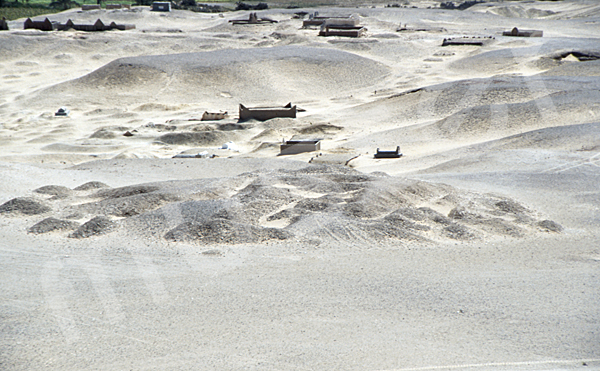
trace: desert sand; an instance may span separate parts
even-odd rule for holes
[[[0,32],[0,368],[4,370],[455,370],[600,370],[600,4],[591,0],[485,2],[463,10],[443,10],[433,1],[411,1],[408,7],[386,7],[384,2],[348,6],[289,9],[282,5],[258,13],[279,23],[232,25],[229,20],[249,17],[246,11],[213,14],[176,10],[166,13],[135,6],[132,10],[68,11],[47,16],[51,21],[83,23],[104,22],[135,24],[134,30],[101,32],[23,30],[23,20],[9,21],[10,30]],[[302,28],[301,10],[327,16],[356,16],[368,32],[361,38],[318,37],[318,28]],[[296,118],[238,121],[238,106],[284,105],[289,102],[303,109]],[[321,140],[321,151],[279,157],[279,144],[292,138]],[[484,38],[484,45],[441,46],[444,38]],[[543,30],[543,38],[501,36],[511,28]],[[398,145],[404,155],[397,159],[375,159],[376,149],[393,150]],[[199,121],[204,111],[229,113],[222,121]],[[71,110],[66,118],[53,115],[61,106]],[[210,158],[173,158],[206,152]],[[222,148],[233,141],[236,150]]]

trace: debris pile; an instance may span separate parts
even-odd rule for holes
[[[0,217],[25,217],[32,220],[31,233],[63,233],[65,237],[84,238],[110,233],[115,233],[203,244],[238,244],[288,240],[316,243],[367,242],[374,243],[395,240],[440,242],[446,240],[477,240],[494,236],[518,238],[534,232],[559,233],[563,230],[557,223],[540,217],[537,213],[511,199],[495,195],[467,192],[445,185],[378,174],[363,174],[346,166],[312,164],[294,170],[278,169],[253,171],[232,177],[163,182],[115,188],[97,188],[104,184],[89,183],[74,189],[66,199],[44,198],[47,192],[56,193],[56,186],[41,187],[45,193],[34,198],[17,198],[0,205]],[[53,202],[53,207],[45,206],[46,202]],[[79,226],[79,220],[88,220]]]

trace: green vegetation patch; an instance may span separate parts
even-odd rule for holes
[[[41,15],[50,14],[56,13],[62,10],[48,8],[32,7],[20,7],[16,8],[8,7],[0,8],[0,20],[3,16],[8,21],[24,18],[31,18],[36,17]]]

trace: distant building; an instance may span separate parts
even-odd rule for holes
[[[543,35],[543,31],[541,30],[520,30],[516,27],[515,27],[510,31],[505,31],[503,32],[503,36],[524,37],[542,37]]]
[[[170,12],[171,10],[171,2],[153,2],[152,5],[152,11],[157,11]]]

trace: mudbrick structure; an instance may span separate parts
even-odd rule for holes
[[[263,121],[278,117],[283,117],[296,118],[297,110],[296,104],[292,106],[289,102],[286,106],[280,107],[254,107],[252,108],[246,107],[242,104],[240,104],[239,109],[239,117],[240,121],[252,119]]]
[[[403,155],[400,151],[400,147],[398,146],[397,145],[396,150],[392,151],[383,151],[378,148],[377,149],[376,153],[374,154],[374,158],[399,158]]]
[[[319,139],[315,139],[313,140],[293,140],[285,141],[280,147],[280,155],[288,155],[301,153],[308,152],[318,151],[321,149],[320,144],[321,144]]]
[[[319,34],[319,36],[334,36],[355,37],[359,37],[365,34],[367,29],[364,27],[359,25],[359,21],[358,17],[352,16],[345,18],[328,18],[323,20]]]
[[[30,19],[32,18],[28,18],[24,23],[24,29],[36,29],[44,31],[52,31],[54,28],[53,23],[47,18],[46,17],[44,21],[34,21]]]
[[[250,13],[248,17],[248,19],[240,19],[230,20],[229,22],[233,24],[233,25],[244,24],[252,24],[273,23],[278,23],[278,21],[266,17],[262,17],[258,18],[257,13]]]
[[[541,30],[520,30],[516,27],[515,27],[510,31],[505,31],[501,34],[504,36],[523,37],[542,37],[543,35],[543,31]]]
[[[205,111],[202,116],[201,121],[205,121],[222,120],[228,117],[228,113],[226,112],[217,112],[217,113]]]
[[[29,17],[24,24],[24,29],[36,29],[44,31],[61,30],[67,30],[72,29],[80,31],[106,31],[115,29],[122,30],[126,30],[135,29],[135,25],[131,24],[117,24],[113,22],[106,26],[99,18],[94,24],[74,24],[72,20],[69,19],[64,25],[57,22],[52,22],[47,18],[43,21],[32,21]]]
[[[366,33],[367,29],[361,26],[339,26],[323,24],[319,33],[319,36],[331,36],[354,37],[358,37],[362,36]]]

